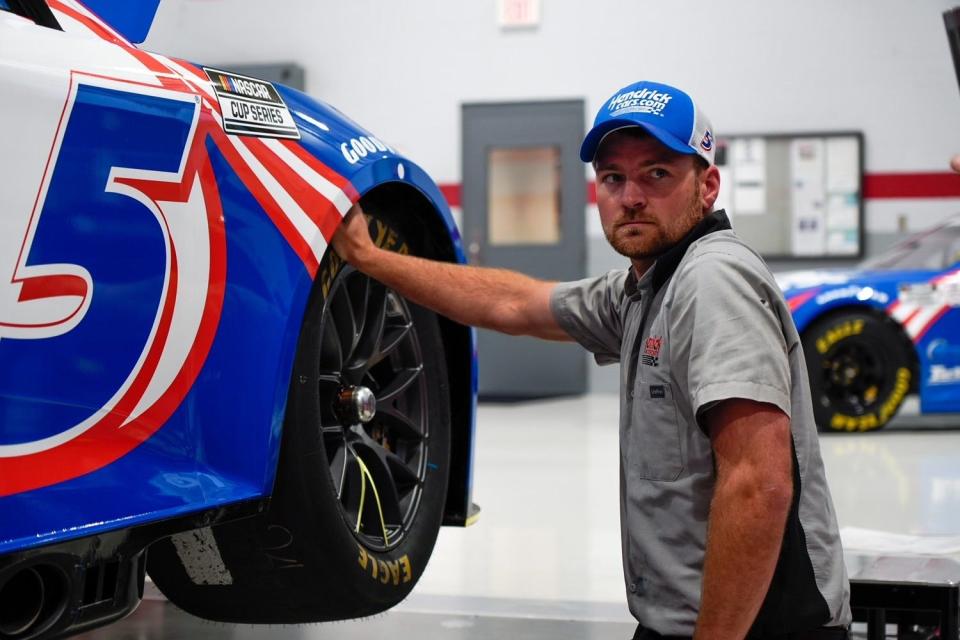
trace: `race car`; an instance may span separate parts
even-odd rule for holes
[[[881,428],[892,419],[909,393],[918,393],[921,413],[960,412],[960,216],[955,216],[930,229],[907,238],[876,257],[863,262],[857,269],[785,273],[777,276],[802,339],[818,428],[824,431],[868,431]]]
[[[362,201],[375,243],[395,251],[464,263],[460,239],[441,191],[422,169],[332,107],[296,91],[267,81],[139,50],[158,1],[0,0],[0,414],[0,640],[62,637],[117,620],[137,607],[147,575],[174,604],[200,617],[229,622],[292,623],[359,617],[382,611],[405,598],[424,571],[441,524],[465,526],[477,515],[470,495],[476,380],[473,331],[419,307],[348,266],[327,244],[353,202]]]

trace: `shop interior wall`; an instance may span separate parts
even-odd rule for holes
[[[950,155],[960,152],[960,97],[941,16],[960,0],[682,0],[673,2],[636,0],[541,0],[541,22],[536,28],[504,29],[497,24],[496,0],[321,1],[317,0],[163,0],[145,48],[209,64],[295,62],[306,69],[306,92],[329,102],[421,164],[440,184],[460,183],[460,111],[462,103],[583,98],[590,117],[616,88],[642,78],[665,81],[687,89],[710,116],[718,134],[856,130],[864,132],[866,174],[945,172]],[[906,232],[917,230],[960,210],[960,199],[955,198],[867,199],[865,211],[866,251],[870,255]],[[594,212],[587,210],[588,269],[591,274],[622,266],[624,261],[607,247]],[[593,389],[616,389],[616,373],[596,370],[591,374]],[[776,269],[845,263],[774,263]]]

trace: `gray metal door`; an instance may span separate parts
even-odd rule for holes
[[[577,156],[584,131],[584,106],[582,101],[463,105],[462,170],[463,235],[472,264],[511,269],[547,280],[572,280],[584,277],[586,183],[584,166]],[[505,335],[483,330],[479,331],[479,394],[486,398],[517,398],[577,394],[586,391],[586,357],[580,346]]]

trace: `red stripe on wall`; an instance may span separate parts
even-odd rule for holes
[[[450,183],[448,184],[442,184],[438,185],[440,190],[447,201],[450,207],[461,207],[461,185],[457,183]]]
[[[960,197],[960,175],[950,172],[938,172],[936,173],[883,173],[865,174],[864,179],[864,199],[902,199],[947,198]],[[457,183],[440,184],[439,186],[450,207],[461,207],[462,186]],[[587,186],[588,204],[596,204],[596,184],[590,181]]]
[[[949,172],[937,173],[885,173],[867,174],[864,178],[864,198],[869,199],[960,197],[960,174]]]

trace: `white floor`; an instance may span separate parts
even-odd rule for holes
[[[468,529],[443,528],[432,560],[414,593],[399,609],[411,611],[488,609],[490,614],[548,617],[567,614],[578,619],[631,620],[626,609],[620,561],[617,452],[618,398],[614,395],[596,394],[570,399],[511,404],[481,404],[478,414],[474,499],[483,509],[479,522]],[[906,416],[879,432],[864,434],[832,434],[821,437],[821,446],[841,527],[858,527],[895,533],[960,536],[960,427],[917,427],[928,423]]]

